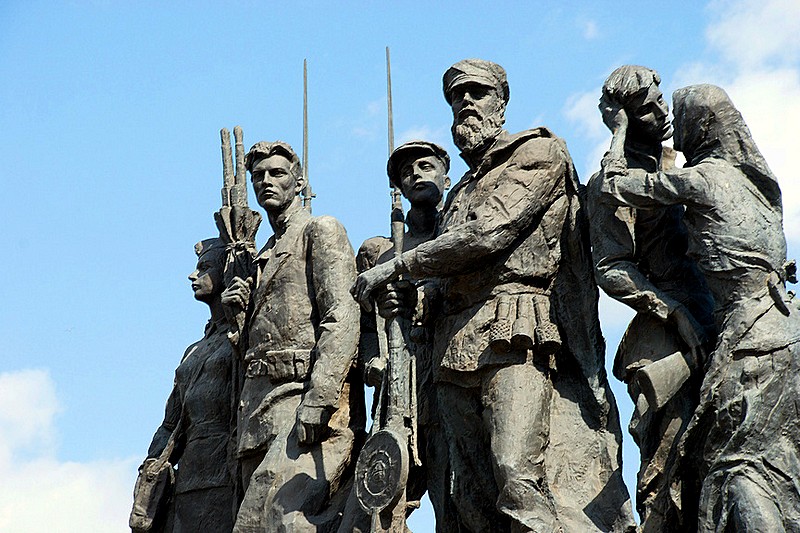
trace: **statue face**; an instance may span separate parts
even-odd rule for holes
[[[206,253],[199,257],[196,269],[188,276],[193,290],[195,299],[208,303],[221,293],[224,288],[223,284],[222,267],[220,263],[220,251]]]
[[[267,211],[279,211],[286,208],[300,192],[303,186],[302,178],[293,174],[291,161],[281,155],[275,154],[258,161],[253,168],[251,174],[254,190],[258,203]]]
[[[413,206],[421,206],[425,205],[434,206],[438,205],[446,189],[449,185],[449,179],[445,173],[444,165],[437,157],[431,155],[413,159],[409,159],[400,166],[400,179],[403,194]]]
[[[483,145],[488,139],[498,134],[502,126],[505,103],[495,88],[472,82],[459,85],[451,90],[451,104],[454,120],[452,128],[454,143],[463,151],[469,152]]]
[[[668,120],[669,108],[657,84],[653,83],[644,91],[635,96],[625,107],[629,120],[629,130],[637,136],[651,142],[660,142],[669,138],[672,134],[672,125]]]
[[[697,93],[684,88],[676,91],[673,95],[675,137],[673,141],[675,149],[682,152],[689,161],[693,159],[695,152],[702,146],[709,143],[708,137],[718,135],[718,128],[710,128],[712,114],[708,104],[698,97]]]

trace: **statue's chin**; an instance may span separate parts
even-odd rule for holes
[[[476,117],[470,116],[452,126],[452,131],[454,143],[461,151],[468,153],[473,152],[482,147],[486,144],[488,140],[496,136],[500,129],[498,121],[491,117],[481,120]]]

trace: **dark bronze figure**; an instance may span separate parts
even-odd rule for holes
[[[590,228],[597,283],[606,293],[637,311],[618,348],[614,363],[614,376],[626,384],[636,408],[629,429],[640,449],[641,461],[636,490],[637,507],[643,532],[692,530],[696,521],[696,503],[690,497],[683,501],[679,485],[674,483],[679,441],[697,406],[702,372],[697,363],[692,362],[692,372],[685,361],[701,361],[714,339],[713,299],[694,261],[687,256],[688,238],[683,219],[684,209],[682,205],[643,209],[612,205],[602,200],[603,172],[591,177],[587,185]],[[631,121],[623,149],[627,166],[653,172],[668,166],[673,160],[662,156],[662,142],[673,135],[667,105],[659,88],[660,78],[655,71],[641,66],[625,65],[615,70],[605,82],[600,102],[603,118],[609,129],[617,109],[624,108]],[[668,376],[684,377],[663,405],[650,405],[639,378],[658,368],[665,368]],[[666,367],[673,359],[687,370],[682,374]],[[673,382],[659,374],[653,379],[660,388]]]
[[[457,510],[459,525],[464,531],[630,531],[634,528],[627,496],[618,467],[619,430],[617,416],[603,370],[603,345],[597,318],[597,290],[592,279],[587,236],[578,195],[579,187],[565,144],[544,127],[511,135],[502,128],[509,92],[504,69],[495,63],[473,59],[459,62],[444,73],[444,94],[454,113],[453,137],[470,169],[448,196],[436,237],[359,275],[353,294],[366,306],[373,291],[404,273],[417,280],[441,278],[442,312],[435,322],[433,351],[437,401],[452,474],[450,494]]]
[[[347,483],[355,463],[354,448],[362,436],[364,423],[363,393],[361,386],[351,386],[351,370],[355,361],[359,330],[358,308],[347,291],[355,276],[355,259],[344,229],[333,217],[313,217],[302,205],[300,194],[306,186],[299,159],[288,144],[259,142],[247,153],[246,166],[251,173],[256,199],[265,210],[274,234],[257,256],[249,279],[237,278],[223,295],[223,302],[235,313],[246,312],[248,319],[242,348],[244,372],[238,425],[238,449],[245,491],[234,532],[324,531],[337,528],[350,487]]]
[[[695,490],[699,504],[698,532],[800,531],[800,421],[797,416],[797,400],[800,389],[800,314],[791,303],[784,284],[796,279],[792,263],[786,263],[786,243],[782,228],[781,193],[776,179],[752,139],[748,128],[725,91],[713,85],[694,85],[674,93],[675,147],[686,155],[686,167],[658,172],[628,166],[623,147],[632,121],[624,109],[615,111],[612,124],[615,131],[610,152],[603,160],[604,176],[601,190],[607,202],[644,209],[683,204],[686,209],[684,219],[689,237],[689,256],[696,260],[714,297],[718,340],[704,364],[705,374],[700,390],[700,403],[681,441],[683,468],[697,473],[699,482],[683,484],[683,491]]]

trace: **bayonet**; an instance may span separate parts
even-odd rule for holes
[[[310,212],[311,210],[311,200],[316,196],[312,191],[309,179],[308,164],[308,114],[307,91],[307,60],[304,58],[303,69],[303,144],[302,167],[303,176],[305,185],[302,191],[303,199],[303,207]]]

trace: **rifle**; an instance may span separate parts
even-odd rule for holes
[[[416,364],[414,356],[408,350],[410,323],[408,318],[401,314],[386,320],[388,359],[382,382],[375,422],[373,429],[359,456],[356,468],[356,495],[361,506],[371,517],[371,533],[404,533],[406,529],[405,519],[407,513],[406,486],[411,459],[420,466],[416,443]],[[391,234],[395,258],[402,253],[405,227],[401,192],[392,184]],[[394,149],[390,56],[386,47],[389,156]]]

